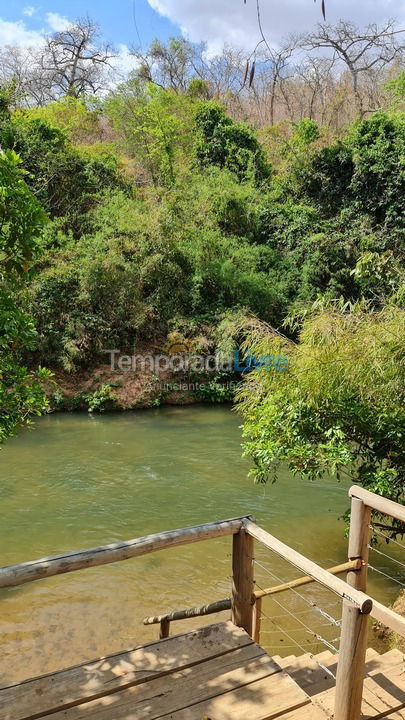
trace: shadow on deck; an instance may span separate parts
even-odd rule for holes
[[[286,720],[325,720],[332,717],[334,690],[327,675],[311,655],[273,659],[242,630],[229,622],[224,622],[77,666],[0,689],[0,717],[4,720],[31,720],[46,717],[55,720],[170,720],[270,720],[277,717]],[[405,676],[403,655],[395,650],[382,656],[368,650],[363,705],[364,717],[374,718],[387,717],[397,720],[405,719],[401,709],[405,707]],[[323,652],[321,659],[323,665],[332,669],[336,658]]]

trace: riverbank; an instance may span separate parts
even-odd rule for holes
[[[171,367],[159,370],[158,374],[146,363],[144,367],[135,369],[128,369],[106,362],[91,368],[82,368],[74,372],[67,372],[59,368],[54,369],[52,382],[46,388],[52,411],[99,410],[130,410],[157,407],[165,405],[184,406],[206,402],[211,403],[232,402],[238,379],[231,373],[196,373],[175,370]],[[148,349],[144,349],[145,355],[148,355]]]

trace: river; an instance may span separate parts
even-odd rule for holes
[[[0,453],[1,522],[0,529],[1,565],[7,565],[75,549],[90,547],[164,530],[252,513],[261,526],[326,568],[345,561],[347,543],[340,515],[348,508],[347,484],[333,479],[307,483],[285,472],[275,485],[258,486],[248,477],[249,461],[241,459],[240,419],[228,407],[207,407],[171,408],[108,415],[60,414],[38,419],[33,431],[24,431],[6,443]],[[214,601],[230,595],[230,537],[165,551],[116,564],[73,573],[0,592],[2,628],[1,682],[13,682],[157,638],[158,626],[143,627],[142,617]],[[263,601],[264,617],[262,643],[270,653],[285,655],[324,651],[325,647],[313,633],[336,645],[340,630],[307,603],[312,600],[338,621],[341,609],[336,597],[314,584],[300,590],[300,594],[286,593]],[[274,585],[297,576],[297,572],[263,548],[256,547],[256,577],[259,587]],[[400,587],[374,572],[370,577],[370,591],[385,604],[394,601]],[[180,632],[227,617],[223,615],[172,624],[171,632]],[[387,564],[384,569],[393,575],[396,569]]]

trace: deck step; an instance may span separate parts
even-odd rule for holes
[[[362,712],[362,716],[365,720],[368,718],[386,718],[392,720],[399,720],[401,717],[401,712],[405,707],[405,670],[402,662],[401,663],[386,669],[382,672],[375,671],[372,676],[366,678],[364,682]],[[311,699],[314,705],[321,708],[327,716],[332,716],[334,708],[334,701],[335,689],[333,688],[320,693]]]
[[[338,655],[334,655],[328,650],[313,657],[309,654],[296,657],[289,656],[288,658],[273,658],[292,678],[311,697],[315,696],[335,686],[335,680],[318,664],[321,663],[336,676],[338,660]],[[366,655],[366,674],[369,675],[380,673],[403,662],[404,655],[398,650],[392,650],[382,655],[373,649],[368,649]]]

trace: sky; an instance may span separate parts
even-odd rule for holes
[[[120,53],[123,65],[130,67],[129,48],[136,46],[145,49],[155,37],[165,40],[172,36],[182,34],[193,42],[206,41],[210,55],[218,53],[226,43],[251,52],[259,38],[255,0],[31,0],[0,0],[0,45],[39,45],[44,34],[61,29],[66,22],[87,14],[100,25],[105,39],[115,44]],[[294,32],[308,30],[322,20],[319,0],[315,3],[311,0],[261,0],[262,25],[269,41],[277,45],[285,35]],[[401,26],[405,27],[405,0],[326,0],[327,22],[334,23],[340,19],[351,20],[360,25],[371,23],[381,23],[390,18],[397,18]]]

